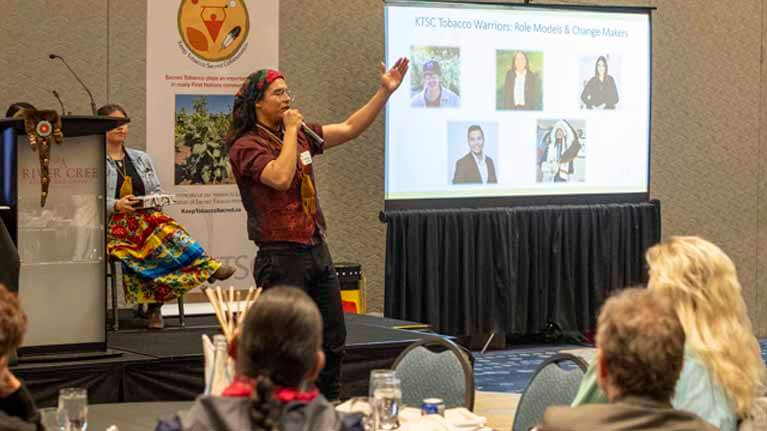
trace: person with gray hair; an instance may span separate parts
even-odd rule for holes
[[[593,404],[574,407],[554,406],[546,410],[542,424],[536,431],[579,431],[584,430],[624,431],[714,431],[718,429],[691,412],[673,409],[671,402],[684,362],[685,332],[668,298],[653,290],[631,287],[607,300],[599,315],[597,337],[597,378],[599,386],[605,391],[609,400],[609,404]]]

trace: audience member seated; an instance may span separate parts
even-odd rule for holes
[[[23,383],[14,376],[8,367],[9,357],[22,343],[27,323],[27,317],[22,309],[16,296],[8,291],[4,286],[0,284],[0,430],[12,430],[25,431],[30,430],[43,431],[40,421],[40,416],[29,393]]]
[[[753,333],[734,265],[727,255],[715,245],[698,237],[674,237],[649,249],[646,256],[649,268],[648,288],[669,297],[686,335],[684,367],[677,383],[672,403],[675,408],[695,413],[723,431],[736,431],[739,419],[749,417],[753,402],[764,393],[765,385],[765,367],[758,342]],[[607,401],[606,394],[597,386],[596,367],[591,363],[572,406]]]
[[[148,305],[148,328],[158,329],[163,327],[161,309],[162,303],[177,297],[209,280],[225,280],[233,275],[235,268],[224,264],[208,256],[200,245],[171,217],[156,208],[139,208],[139,196],[161,193],[159,177],[150,157],[146,152],[125,147],[129,127],[125,124],[106,133],[107,149],[107,210],[110,216],[107,232],[107,246],[109,255],[123,263],[123,284],[126,301]],[[127,117],[125,110],[116,103],[100,107],[97,112],[100,116]]]
[[[654,290],[635,288],[626,290],[607,300],[603,307],[598,320],[596,373],[599,386],[605,391],[610,404],[595,404],[572,407],[557,406],[548,408],[544,415],[543,424],[536,430],[543,431],[579,431],[583,430],[632,431],[666,430],[687,431],[713,431],[717,429],[692,413],[674,409],[670,402],[683,365],[684,357],[685,333],[667,297]]]
[[[283,431],[304,430],[363,430],[359,415],[346,416],[338,412],[319,392],[314,384],[325,362],[322,346],[322,320],[316,305],[310,297],[300,289],[287,287],[275,287],[266,291],[249,310],[234,349],[236,374],[235,381],[219,396],[201,396],[189,411],[180,414],[174,420],[161,422],[156,429],[160,431],[183,430],[279,430]]]

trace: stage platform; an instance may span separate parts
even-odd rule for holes
[[[132,318],[128,310],[120,315],[120,331],[108,333],[108,348],[118,356],[75,361],[57,361],[25,363],[23,356],[12,371],[25,382],[39,407],[56,406],[59,388],[70,386],[88,387],[90,403],[100,403],[192,400],[203,391],[204,360],[202,352],[201,335],[221,333],[213,315],[187,316],[184,328],[179,327],[176,318],[166,318],[166,328],[162,330],[143,330],[144,320]],[[370,369],[389,367],[400,352],[415,341],[432,336],[427,325],[405,321],[365,315],[346,314],[347,337],[345,358],[342,370],[342,392],[344,397],[366,395]]]

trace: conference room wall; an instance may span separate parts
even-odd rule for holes
[[[761,150],[767,143],[764,135],[767,117],[765,80],[767,72],[761,61],[762,45],[767,39],[764,23],[766,0],[685,2],[665,0],[627,1],[557,0],[550,3],[652,6],[658,8],[653,14],[653,94],[651,167],[652,171],[651,196],[662,201],[663,238],[675,235],[699,235],[719,245],[735,262],[746,302],[757,334],[767,336],[767,296],[763,291],[767,286],[767,211],[766,164],[762,159]]]
[[[664,235],[699,234],[720,245],[735,260],[757,334],[767,335],[767,264],[767,165],[760,153],[767,142],[764,132],[767,116],[765,80],[767,73],[761,62],[761,48],[767,37],[764,26],[766,0],[741,0],[735,8],[731,2],[633,1],[576,1],[570,3],[647,5],[659,7],[654,14],[652,197],[662,200]],[[48,89],[58,89],[71,112],[88,113],[88,99],[62,65],[47,59],[49,51],[64,55],[93,91],[98,105],[108,100],[124,104],[132,118],[129,144],[144,149],[145,92],[146,8],[145,1],[49,0],[16,1],[0,22],[3,42],[0,46],[0,105],[25,99],[40,107],[57,107]],[[280,5],[280,64],[308,120],[323,122],[338,121],[366,101],[376,86],[377,65],[383,57],[383,3],[379,0],[315,1],[281,0]],[[329,242],[336,261],[352,260],[361,263],[368,280],[369,306],[374,310],[382,310],[386,227],[377,220],[383,205],[383,167],[384,123],[382,115],[365,134],[351,143],[317,158],[318,181],[329,228]]]

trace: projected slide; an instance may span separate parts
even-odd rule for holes
[[[400,90],[392,96],[387,107],[386,140],[385,196],[387,201],[404,200],[555,195],[590,195],[647,193],[649,177],[650,49],[650,21],[647,13],[621,12],[509,6],[406,2],[391,1],[386,4],[386,57],[389,65],[402,55],[411,59],[411,69]]]

